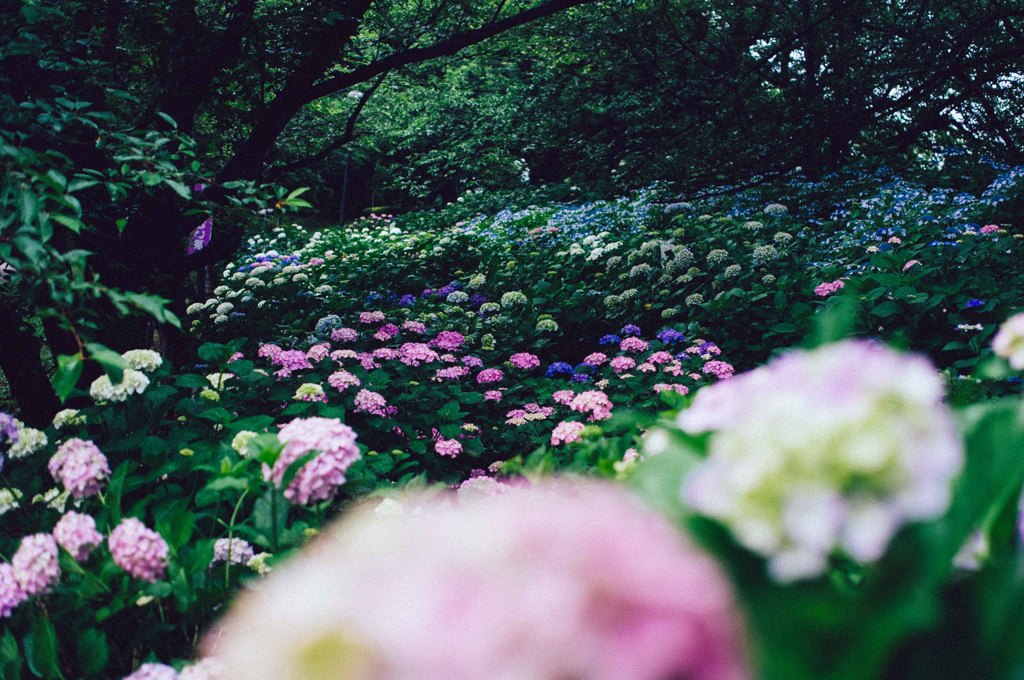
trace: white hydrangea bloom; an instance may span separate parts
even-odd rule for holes
[[[1024,313],[1019,313],[1006,320],[999,329],[992,342],[992,347],[995,354],[1008,360],[1012,368],[1016,370],[1024,370]]]
[[[141,371],[153,371],[159,368],[163,362],[162,357],[155,351],[143,349],[136,349],[124,352],[121,356],[128,364],[129,368]]]
[[[143,373],[137,370],[129,368],[123,372],[122,381],[116,385],[112,384],[110,378],[106,375],[101,376],[94,380],[90,386],[90,396],[96,401],[123,402],[131,393],[142,394],[150,383],[149,378]]]
[[[679,425],[689,433],[712,431],[708,459],[683,482],[683,497],[693,508],[726,524],[740,544],[768,558],[770,574],[781,583],[825,573],[830,555],[840,553],[866,563],[880,558],[898,529],[907,522],[933,519],[945,512],[950,502],[951,483],[962,467],[963,449],[950,412],[943,402],[943,380],[931,364],[922,357],[902,354],[869,341],[848,341],[810,351],[794,351],[757,369],[698,391],[692,406],[679,415]]]
[[[18,441],[8,450],[8,456],[12,459],[24,458],[37,452],[47,445],[48,441],[46,434],[37,429],[29,427],[20,420],[14,418],[14,423],[18,430]]]
[[[70,425],[77,425],[84,424],[86,420],[77,409],[72,409],[68,408],[60,411],[53,417],[53,426],[58,430]]]

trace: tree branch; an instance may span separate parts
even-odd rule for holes
[[[364,92],[355,108],[350,115],[342,135],[316,153],[295,161],[274,166],[267,171],[267,178],[271,181],[285,173],[317,163],[325,159],[336,150],[344,146],[355,138],[355,127],[359,117],[366,104],[389,74],[385,73],[380,75],[374,83]]]
[[[318,83],[309,90],[306,103],[328,96],[348,87],[359,84],[384,72],[443,56],[450,56],[462,50],[508,30],[554,14],[576,6],[587,4],[596,0],[550,0],[537,6],[514,15],[459,34],[425,47],[412,48],[392,54],[379,60],[329,78]]]

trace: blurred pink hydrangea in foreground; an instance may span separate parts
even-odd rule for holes
[[[880,559],[897,530],[908,521],[935,519],[949,506],[952,481],[962,468],[963,448],[949,409],[943,403],[943,381],[933,366],[923,356],[905,355],[870,341],[847,341],[809,351],[793,351],[760,368],[700,390],[689,408],[679,414],[679,426],[691,433],[712,431],[708,459],[683,482],[683,498],[697,510],[726,524],[740,544],[768,558],[771,575],[782,583],[825,573],[830,555],[839,551],[863,563]]]
[[[530,680],[585,678],[589,680],[661,680],[676,677],[694,680],[730,680],[748,677],[739,620],[727,582],[712,560],[688,545],[662,518],[639,506],[620,488],[594,482],[574,483],[549,481],[495,495],[403,497],[401,503],[417,511],[395,516],[375,514],[371,505],[353,512],[298,557],[241,598],[205,644],[226,666],[225,680],[303,679]]]

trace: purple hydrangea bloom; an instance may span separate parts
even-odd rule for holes
[[[633,324],[627,324],[620,330],[620,334],[624,336],[639,336],[641,333],[641,329],[637,326]]]

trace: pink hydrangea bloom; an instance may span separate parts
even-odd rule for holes
[[[454,351],[460,348],[465,339],[462,334],[454,331],[441,331],[431,342],[431,344],[447,351]]]
[[[37,533],[23,538],[11,561],[14,576],[18,584],[27,596],[39,595],[49,591],[58,581],[61,573],[58,561],[58,545],[51,534]]]
[[[383,312],[379,311],[371,311],[367,312],[361,312],[359,316],[359,322],[363,324],[371,324],[384,322],[385,316]]]
[[[125,519],[113,530],[108,538],[108,546],[113,559],[116,564],[134,577],[147,582],[155,582],[165,576],[169,550],[167,544],[160,534],[148,528],[137,518],[131,517]]]
[[[364,370],[370,371],[380,367],[380,364],[377,362],[372,354],[363,352],[357,354],[357,358]]]
[[[523,409],[513,409],[506,413],[506,424],[514,425],[518,426],[527,423],[527,412]]]
[[[377,360],[394,360],[399,359],[401,355],[399,351],[391,348],[377,348],[372,351],[371,356]]]
[[[574,442],[579,440],[581,431],[586,427],[583,423],[575,421],[564,421],[557,424],[552,432],[550,441],[553,446]]]
[[[58,544],[66,550],[76,561],[81,562],[86,560],[93,549],[100,545],[103,541],[102,535],[97,531],[95,521],[91,516],[69,511],[58,521],[53,530],[53,535]]]
[[[536,355],[529,353],[516,353],[510,357],[509,362],[515,367],[524,370],[529,370],[540,366],[540,360]]]
[[[638,337],[631,336],[622,340],[620,344],[620,348],[622,351],[633,352],[642,352],[647,350],[649,346],[648,342]]]
[[[840,279],[830,282],[824,282],[815,287],[814,291],[817,296],[826,297],[845,287],[845,283]]]
[[[111,472],[106,458],[93,442],[74,438],[63,443],[48,463],[48,468],[55,481],[59,481],[74,498],[85,498],[99,493],[105,480],[109,478]]]
[[[575,391],[569,390],[557,390],[552,395],[552,400],[559,404],[568,406],[576,395]]]
[[[617,373],[621,373],[630,370],[636,366],[635,360],[629,357],[615,357],[611,359],[610,364],[611,368]]]
[[[309,348],[306,354],[307,358],[312,362],[318,362],[329,356],[331,349],[331,345],[328,343],[318,343]]]
[[[456,440],[452,439],[445,439],[439,437],[434,444],[435,451],[440,455],[455,458],[462,452],[462,444]]]
[[[672,391],[682,395],[688,394],[690,390],[687,386],[680,384],[659,383],[654,385],[653,389],[657,393],[665,391]]]
[[[346,343],[355,341],[358,337],[358,333],[355,329],[349,328],[339,328],[332,331],[330,337],[333,342],[337,342]]]
[[[328,378],[328,383],[337,390],[343,391],[349,387],[358,386],[362,383],[359,378],[350,372],[344,370],[340,370],[331,374]]]
[[[485,475],[478,475],[470,478],[461,483],[458,487],[457,492],[460,499],[475,495],[495,495],[503,493],[511,489],[510,485],[506,483]]]
[[[282,350],[278,345],[270,343],[262,344],[258,349],[257,355],[262,358],[268,358],[273,361]]]
[[[907,262],[902,268],[902,272],[906,272],[912,268],[921,264],[919,260],[913,259]]]
[[[726,379],[732,377],[735,372],[734,366],[726,362],[717,360],[712,360],[705,364],[702,371],[705,375],[713,375],[719,379]]]
[[[374,338],[380,341],[387,341],[399,333],[399,328],[393,324],[386,324],[379,329],[374,335]]]
[[[254,555],[253,547],[246,541],[236,537],[231,538],[223,538],[217,539],[214,545],[214,555],[210,565],[221,562],[233,564],[246,564]]]
[[[13,566],[6,563],[0,563],[0,619],[7,618],[10,616],[14,609],[27,599],[27,595],[21,587],[15,576]]]
[[[577,394],[570,404],[571,409],[581,413],[588,414],[588,419],[592,421],[604,420],[611,417],[611,413],[612,403],[604,392],[596,390],[592,390]]]
[[[638,371],[644,373],[649,373],[657,371],[657,367],[653,364],[645,362],[636,367]]]
[[[322,661],[300,652],[329,640],[343,667],[380,669],[380,677],[449,680],[456,678],[585,678],[589,680],[739,680],[752,676],[745,657],[742,627],[729,584],[713,560],[692,546],[669,523],[617,486],[595,482],[547,481],[494,494],[399,496],[397,502],[416,511],[382,519],[372,505],[352,512],[320,539],[315,550],[304,552],[269,576],[258,589],[242,593],[226,618],[207,639],[204,649],[224,662],[231,677],[261,680],[311,677]],[[274,621],[274,635],[266,635],[268,621]]]
[[[290,372],[298,370],[309,369],[313,368],[305,352],[298,350],[281,350],[276,356],[272,358],[272,363],[276,365],[281,366],[283,370]]]
[[[990,224],[984,226],[980,229],[980,233],[986,235],[996,233],[1001,229],[998,225]]]
[[[489,390],[484,393],[484,399],[487,401],[501,401],[503,395],[500,390]]]
[[[330,355],[331,359],[340,364],[347,359],[356,359],[358,353],[351,349],[340,349],[332,351]]]
[[[476,379],[478,383],[485,384],[499,382],[504,378],[504,374],[500,369],[494,368],[489,368],[483,370],[477,374]]]
[[[382,417],[387,415],[387,402],[385,398],[378,393],[365,389],[361,389],[357,394],[354,401],[356,412],[364,412]]]
[[[426,327],[422,322],[411,320],[407,320],[401,325],[402,330],[419,334],[424,334],[426,331]]]
[[[452,366],[442,369],[438,369],[435,374],[435,378],[442,380],[451,380],[460,379],[470,374],[469,368],[462,366]]]
[[[178,680],[178,674],[173,667],[164,664],[156,663],[144,663],[137,670],[128,676],[122,680]]]
[[[608,357],[603,353],[599,352],[595,352],[590,354],[584,359],[582,363],[593,366],[600,366],[608,361]]]
[[[436,351],[432,349],[426,343],[403,343],[399,349],[400,356],[399,359],[402,363],[411,366],[418,366],[424,363],[438,361],[439,357]]]
[[[454,354],[450,353],[446,353],[439,356],[440,360],[445,363],[456,363],[459,361],[458,357]]]
[[[674,376],[678,376],[684,373],[684,369],[680,363],[675,361],[662,367],[663,372],[670,375]]]
[[[658,365],[670,363],[674,360],[672,354],[666,351],[658,351],[653,353],[647,358],[646,363]]]
[[[332,499],[345,480],[345,472],[360,456],[354,431],[348,426],[333,418],[296,418],[282,427],[277,435],[284,447],[272,469],[264,467],[264,476],[279,487],[287,470],[296,460],[313,451],[319,452],[314,458],[301,467],[282,494],[290,503],[302,505]],[[364,393],[375,394],[361,389],[360,394]]]

